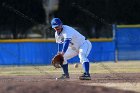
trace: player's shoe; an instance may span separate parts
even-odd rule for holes
[[[79,78],[81,80],[91,80],[90,74],[83,73]]]
[[[62,76],[57,79],[69,79],[70,78],[69,75],[63,74],[62,75]]]

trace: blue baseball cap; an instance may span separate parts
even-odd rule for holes
[[[51,23],[52,28],[54,28],[61,25],[62,23],[60,19],[58,18],[53,18],[51,22]]]

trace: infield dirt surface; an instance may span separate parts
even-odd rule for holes
[[[70,77],[72,77],[68,80],[56,80],[55,78],[59,76],[57,75],[52,76],[48,75],[41,75],[23,76],[0,76],[0,93],[137,93],[133,91],[132,91],[116,89],[115,88],[99,86],[93,84],[98,84],[104,83],[102,84],[115,83],[119,83],[120,85],[123,83],[131,84],[132,86],[136,86],[139,82],[140,84],[140,73],[125,73],[109,74],[105,74],[99,73],[97,74],[91,74],[92,80],[84,81],[86,80],[78,80],[78,76],[80,75],[75,74],[71,74]]]

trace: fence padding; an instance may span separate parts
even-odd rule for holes
[[[10,42],[1,42],[0,45],[0,65],[44,65],[51,64],[51,60],[53,56],[57,53],[57,44],[54,42]],[[92,42],[93,47],[89,56],[90,57],[88,57],[91,62],[108,61],[113,61],[114,59],[114,53],[115,47],[113,42]],[[69,60],[67,60],[71,63],[79,62],[79,58],[77,57],[75,57]]]
[[[116,32],[116,45],[118,52],[118,60],[140,60],[140,28],[136,27],[138,28],[131,27],[133,28],[118,28]]]

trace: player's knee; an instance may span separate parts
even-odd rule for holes
[[[64,61],[63,64],[64,65],[68,63],[67,61]]]
[[[82,58],[81,60],[80,58],[80,63],[84,64],[82,63],[87,62],[88,62],[90,61],[86,58]]]
[[[86,55],[84,54],[79,54],[80,62],[81,63],[83,64],[85,62],[89,62],[89,61]]]
[[[68,63],[67,60],[68,60],[65,56],[64,58],[64,62],[63,63],[64,65]]]

